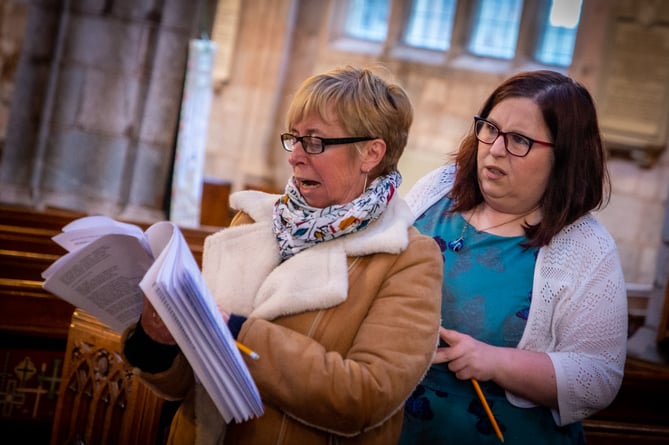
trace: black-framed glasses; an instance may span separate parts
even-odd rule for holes
[[[475,135],[480,142],[491,145],[496,141],[498,137],[502,136],[504,141],[504,147],[509,154],[519,157],[524,157],[527,155],[534,144],[549,146],[553,146],[554,143],[536,140],[516,132],[503,132],[493,123],[479,116],[474,116],[475,124]]]
[[[284,133],[280,135],[282,146],[286,151],[291,152],[293,151],[296,144],[300,142],[305,152],[309,154],[319,154],[323,152],[328,145],[340,145],[366,141],[377,139],[374,137],[358,137],[336,138],[323,138],[315,136],[311,136],[307,135],[303,136],[299,136],[289,133]]]

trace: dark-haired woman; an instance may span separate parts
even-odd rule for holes
[[[414,226],[440,243],[444,262],[440,343],[430,371],[407,402],[401,444],[467,444],[500,443],[492,423],[473,387],[472,379],[479,381],[496,423],[507,444],[584,444],[581,420],[611,403],[621,385],[626,355],[627,315],[625,284],[615,241],[590,212],[606,204],[611,189],[593,100],[587,90],[569,77],[548,70],[516,74],[497,87],[479,111],[453,162],[421,178],[406,197],[417,218]]]

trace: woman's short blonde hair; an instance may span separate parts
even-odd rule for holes
[[[316,113],[325,121],[334,117],[350,137],[367,136],[383,139],[386,144],[386,154],[381,162],[371,174],[375,177],[396,170],[398,162],[407,143],[409,130],[413,120],[413,108],[408,96],[402,87],[383,78],[378,70],[345,66],[307,78],[297,90],[287,112],[286,121],[288,129],[292,129],[295,125],[309,114]]]

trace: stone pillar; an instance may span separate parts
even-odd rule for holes
[[[231,183],[233,191],[249,187],[267,189],[276,189],[275,174],[277,166],[273,164],[274,152],[280,157],[282,166],[287,165],[274,126],[278,113],[284,113],[279,107],[286,68],[290,63],[291,35],[299,1],[295,0],[243,0],[240,4],[239,19],[235,36],[233,64],[229,67],[229,75],[224,84],[219,86],[212,103],[212,112],[208,128],[207,152],[205,166],[205,176]],[[258,32],[258,23],[262,24],[263,32]],[[283,179],[280,184],[280,191],[285,184]]]
[[[115,0],[103,2],[88,0],[38,0],[31,2],[8,127],[7,142],[0,165],[0,201],[24,204],[39,207],[51,206],[140,220],[164,219],[187,54],[188,43],[197,30],[200,1],[190,2],[179,0]]]

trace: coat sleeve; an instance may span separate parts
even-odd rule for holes
[[[272,405],[303,423],[341,435],[355,435],[381,424],[400,409],[429,367],[436,348],[440,318],[443,265],[439,248],[432,239],[419,234],[412,227],[409,247],[400,255],[380,254],[363,257],[357,267],[365,267],[361,273],[350,272],[349,294],[346,302],[337,307],[322,312],[314,330],[325,330],[327,338],[351,336],[350,344],[345,351],[329,349],[312,337],[265,320],[250,317],[242,328],[239,339],[260,353],[261,360],[247,362],[265,403]],[[367,305],[366,310],[350,309],[357,304]]]
[[[133,371],[147,386],[159,396],[167,400],[180,400],[184,398],[194,383],[194,376],[192,369],[182,353],[178,352],[171,365],[168,369],[160,372],[154,373],[144,371],[136,367]],[[121,340],[122,344],[125,344],[129,336],[136,327],[132,326],[124,332]],[[129,362],[125,354],[124,359]],[[155,343],[156,347],[159,344]]]

